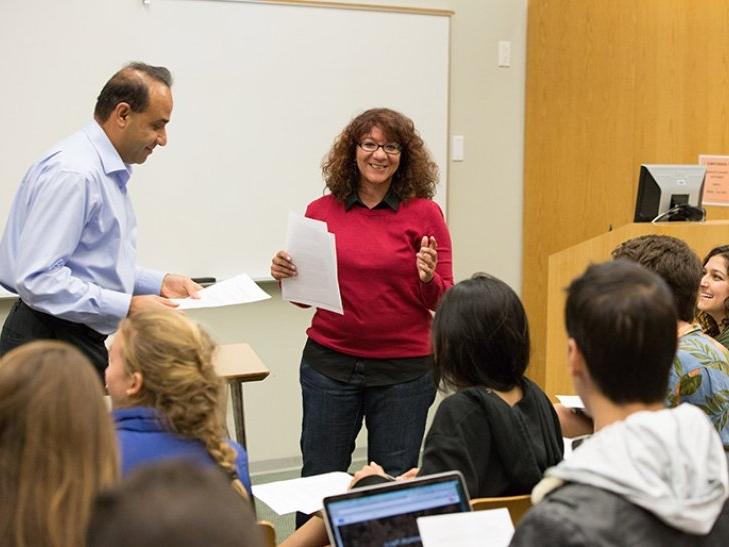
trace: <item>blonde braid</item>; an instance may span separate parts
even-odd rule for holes
[[[122,356],[127,373],[139,372],[142,376],[142,387],[139,393],[129,401],[130,405],[154,407],[169,430],[182,436],[201,441],[215,463],[230,476],[235,489],[245,496],[245,491],[237,475],[236,452],[227,442],[224,427],[224,418],[221,408],[224,386],[222,379],[216,375],[213,364],[213,356],[216,346],[208,334],[198,325],[176,312],[163,310],[141,312],[125,320],[120,327],[120,333],[124,338]]]

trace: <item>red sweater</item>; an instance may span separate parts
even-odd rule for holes
[[[308,336],[321,345],[342,353],[368,358],[400,358],[424,356],[430,354],[430,334],[431,314],[444,292],[453,285],[451,240],[441,209],[431,199],[415,198],[401,202],[397,212],[388,207],[371,209],[357,205],[345,211],[345,205],[329,194],[309,204],[305,216],[327,222],[329,232],[335,234],[338,266],[338,275],[344,315],[318,309],[307,332]],[[417,272],[416,259],[422,236],[435,236],[438,247],[438,260],[435,274],[430,283],[421,283]]]

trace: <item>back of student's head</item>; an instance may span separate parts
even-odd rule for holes
[[[685,242],[673,237],[661,235],[647,235],[628,240],[620,244],[611,254],[614,259],[622,258],[636,262],[651,271],[657,274],[666,282],[673,294],[678,318],[689,323],[693,320],[700,282],[702,275],[702,267],[698,256]]]
[[[662,401],[666,395],[669,372],[677,346],[676,329],[676,314],[672,295],[666,284],[659,276],[632,262],[621,259],[588,267],[584,274],[572,281],[569,287],[565,311],[566,330],[583,355],[591,378],[602,393],[613,402],[620,404],[635,402],[650,403]]]
[[[248,502],[231,489],[226,478],[216,467],[206,468],[179,460],[160,463],[140,468],[119,486],[101,494],[96,501],[87,536],[87,547],[155,547],[164,546],[187,547],[259,547],[262,541]]]
[[[75,547],[81,545],[93,498],[101,488],[111,486],[117,479],[118,462],[115,436],[97,373],[86,357],[70,345],[61,342],[41,341],[24,345],[6,354],[0,362],[0,536],[3,545],[37,547]]]
[[[476,274],[470,279],[460,282],[447,291],[440,303],[434,318],[432,332],[436,381],[442,382],[445,387],[483,386],[504,391],[513,388],[522,378],[528,363],[530,350],[529,331],[525,311],[517,295],[506,283],[486,274]]]

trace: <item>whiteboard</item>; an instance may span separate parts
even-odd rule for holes
[[[27,168],[49,147],[90,121],[97,94],[113,72],[132,59],[169,67],[172,72],[174,105],[166,148],[158,147],[143,165],[136,166],[129,186],[138,219],[138,263],[165,271],[223,278],[245,271],[255,278],[266,278],[272,254],[284,246],[288,211],[301,211],[325,190],[319,167],[333,140],[351,118],[368,108],[386,106],[412,117],[441,171],[437,200],[445,211],[447,161],[449,45],[449,16],[256,3],[183,0],[152,0],[147,7],[139,0],[1,0],[0,5],[0,122],[0,222],[7,218],[11,200]]]

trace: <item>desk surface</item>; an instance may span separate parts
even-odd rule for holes
[[[214,359],[216,372],[222,377],[227,380],[252,381],[260,381],[267,377],[270,373],[269,369],[263,364],[249,344],[242,343],[220,345]]]

